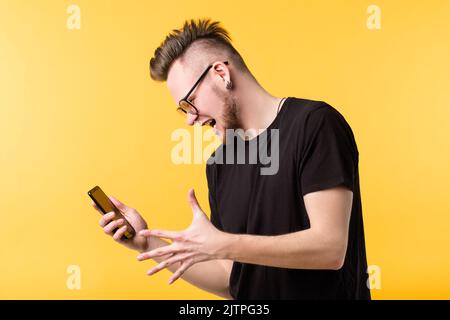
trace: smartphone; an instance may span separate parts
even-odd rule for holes
[[[105,214],[114,210],[115,214],[113,220],[124,219],[126,226],[127,224],[127,229],[121,239],[123,240],[130,239],[134,237],[136,233],[134,229],[116,206],[111,202],[107,196],[99,186],[96,186],[87,192],[87,193],[104,215]],[[120,228],[116,228],[113,232],[115,232]]]

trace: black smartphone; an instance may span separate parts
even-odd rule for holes
[[[134,229],[116,206],[111,202],[107,196],[99,186],[96,186],[87,192],[87,193],[104,215],[105,214],[114,210],[115,214],[113,220],[124,219],[127,226],[127,229],[121,239],[123,240],[130,239],[134,237],[136,233]],[[119,229],[117,228],[112,232],[115,232]]]

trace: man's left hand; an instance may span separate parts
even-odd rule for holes
[[[180,266],[173,274],[169,281],[170,284],[177,280],[189,268],[193,265],[199,262],[216,259],[224,259],[225,257],[223,249],[226,245],[229,236],[230,235],[217,229],[210,221],[199,205],[195,196],[194,190],[190,189],[188,193],[188,201],[191,207],[193,214],[193,219],[191,224],[187,229],[178,232],[162,230],[143,230],[139,232],[139,235],[147,237],[154,236],[161,238],[171,239],[173,243],[141,254],[136,258],[140,261],[160,256],[169,255],[167,259],[161,262],[156,266],[148,271],[147,275],[151,275],[177,262],[181,262]]]

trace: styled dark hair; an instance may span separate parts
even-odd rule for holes
[[[199,19],[198,21],[192,20],[185,21],[184,26],[180,29],[174,29],[154,52],[154,56],[150,61],[150,75],[153,80],[160,81],[166,81],[170,67],[175,60],[183,55],[192,44],[197,41],[201,41],[202,45],[205,50],[224,51],[229,58],[234,64],[237,69],[245,72],[249,72],[247,67],[241,56],[231,43],[231,38],[229,34],[225,29],[221,27],[218,21],[213,22],[209,19]]]

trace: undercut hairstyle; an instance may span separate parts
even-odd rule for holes
[[[204,53],[207,56],[216,56],[221,58],[225,57],[240,71],[251,74],[242,57],[231,43],[231,38],[228,32],[222,27],[219,22],[208,19],[200,19],[198,20],[191,20],[185,21],[184,26],[180,29],[175,29],[167,35],[165,39],[155,51],[150,61],[150,75],[153,80],[158,81],[166,81],[169,70],[173,62],[179,58],[183,59],[189,48],[195,47],[196,52]]]

